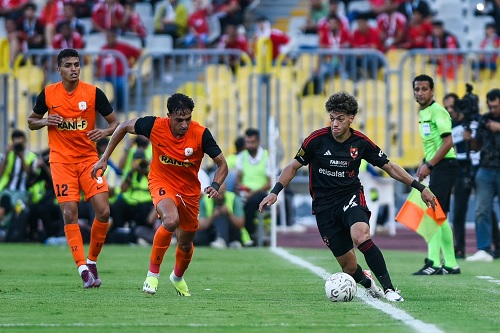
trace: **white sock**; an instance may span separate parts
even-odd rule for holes
[[[89,264],[96,264],[96,261],[93,261],[87,258],[87,259],[86,263]]]
[[[78,271],[80,275],[81,275],[83,271],[88,270],[88,269],[87,265],[81,265],[78,267]]]
[[[148,271],[147,276],[152,276],[158,278],[159,278],[160,274],[158,273],[153,273],[150,271]]]
[[[182,281],[183,277],[180,277],[176,276],[174,272],[172,272],[172,278],[175,282],[179,282]]]

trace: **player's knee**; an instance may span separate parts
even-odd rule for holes
[[[95,212],[95,216],[98,221],[107,221],[109,220],[110,212],[109,205],[108,207],[104,207],[99,209]]]
[[[170,232],[174,232],[177,228],[179,224],[179,220],[178,217],[170,216],[172,215],[162,214],[160,217],[163,227]]]

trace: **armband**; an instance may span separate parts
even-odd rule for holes
[[[420,192],[422,192],[426,187],[422,184],[421,183],[414,179],[411,184],[411,188],[412,187],[416,189]]]
[[[277,195],[278,195],[281,190],[283,190],[284,187],[282,183],[278,182],[277,182],[271,191],[271,193],[273,193]]]
[[[219,191],[220,187],[220,184],[214,181],[213,181],[210,186],[216,190],[217,191]]]

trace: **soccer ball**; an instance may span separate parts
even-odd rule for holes
[[[352,300],[356,294],[357,290],[357,285],[354,279],[347,273],[340,272],[332,275],[326,280],[325,285],[325,289],[326,295],[329,300],[333,302],[348,302]]]

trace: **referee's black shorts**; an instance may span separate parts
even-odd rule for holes
[[[456,159],[443,159],[435,165],[430,175],[429,187],[432,192],[436,197],[445,213],[449,213],[451,192],[454,184],[456,180],[459,175],[460,169],[459,165]]]

